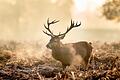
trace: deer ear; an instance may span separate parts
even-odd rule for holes
[[[60,39],[64,39],[65,35],[60,35],[60,37],[59,35]]]

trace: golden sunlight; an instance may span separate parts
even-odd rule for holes
[[[82,12],[86,10],[88,5],[88,1],[86,0],[74,0],[75,7],[77,10]]]
[[[94,11],[95,11],[97,7],[102,5],[105,1],[106,0],[74,0],[75,6],[78,11],[82,12],[87,10]]]

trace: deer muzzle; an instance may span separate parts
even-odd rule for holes
[[[47,44],[46,47],[50,49],[51,49],[51,45]]]

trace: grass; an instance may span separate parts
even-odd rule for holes
[[[104,43],[99,41],[93,42],[92,41],[93,49],[92,55],[91,57],[88,64],[88,70],[86,70],[84,71],[82,66],[81,65],[77,66],[70,66],[68,67],[64,70],[62,70],[61,63],[53,59],[50,53],[47,49],[41,47],[43,46],[38,42],[26,42],[8,41],[2,41],[1,39],[0,44],[0,79],[3,80],[9,79],[10,80],[20,79],[41,80],[114,80],[119,80],[120,78],[120,42],[110,42],[112,43],[104,42]]]

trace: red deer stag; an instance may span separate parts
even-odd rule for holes
[[[59,35],[54,35],[52,31],[50,29],[50,25],[52,24],[56,24],[54,23],[60,22],[55,20],[50,22],[49,23],[49,18],[47,21],[47,27],[45,24],[44,26],[49,32],[48,34],[46,30],[46,33],[44,30],[43,32],[49,36],[51,36],[51,40],[50,41],[46,46],[48,48],[52,50],[52,54],[53,58],[54,58],[62,63],[63,67],[63,69],[67,67],[65,66],[69,66],[73,63],[75,62],[73,61],[77,62],[77,60],[75,59],[79,58],[82,64],[84,61],[84,65],[86,66],[88,62],[92,51],[92,47],[91,44],[85,41],[78,42],[74,43],[64,44],[59,40],[64,39],[65,35],[73,28],[77,27],[81,25],[81,21],[80,23],[75,23],[75,22],[71,20],[71,24],[69,28],[68,27],[66,32],[61,34],[60,32]]]

